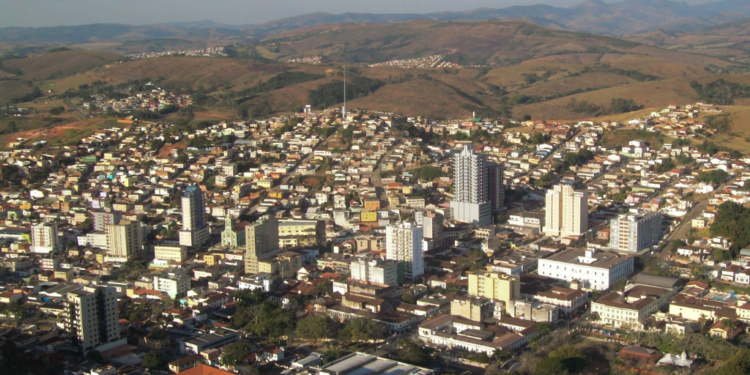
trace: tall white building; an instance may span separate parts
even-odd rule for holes
[[[63,321],[66,330],[74,340],[74,344],[84,352],[97,346],[120,339],[117,306],[117,291],[111,287],[84,287],[83,289],[67,293],[65,298],[63,316]]]
[[[618,280],[631,274],[634,270],[634,258],[630,255],[623,255],[607,252],[598,252],[594,249],[582,250],[572,248],[555,253],[548,257],[538,259],[538,266],[537,271],[540,276],[544,276],[568,282],[577,281],[583,289],[592,290],[605,290]]]
[[[615,250],[636,253],[651,246],[658,244],[662,235],[661,225],[662,219],[662,214],[654,211],[644,211],[636,209],[631,209],[630,212],[620,215],[611,220],[610,225],[610,247]]]
[[[180,245],[187,246],[201,246],[208,240],[210,235],[207,222],[205,220],[205,202],[202,191],[195,186],[187,187],[186,193],[181,197],[182,223],[182,228],[179,234]]]
[[[108,255],[112,257],[125,258],[129,259],[142,249],[142,243],[140,233],[140,223],[131,221],[124,221],[116,225],[110,225],[106,226]]]
[[[384,261],[369,254],[368,255],[355,258],[350,264],[350,274],[352,279],[366,282],[390,285],[398,285],[398,262],[391,259]]]
[[[485,155],[474,153],[471,145],[465,145],[462,151],[454,155],[454,198],[450,204],[455,221],[470,223],[480,226],[489,225],[492,221],[492,204],[489,191],[490,185],[488,164]]]
[[[573,187],[569,185],[557,185],[546,192],[546,212],[544,232],[550,236],[579,236],[586,232],[588,228],[588,193],[586,190],[580,191],[575,191]]]
[[[182,268],[178,268],[160,276],[154,276],[153,285],[154,283],[154,290],[166,292],[173,299],[184,296],[187,291],[191,289],[191,279]]]
[[[52,222],[45,222],[32,226],[31,239],[33,252],[38,253],[49,253],[55,250],[59,246],[60,242],[58,235],[58,228],[56,223]]]
[[[405,262],[405,278],[411,279],[424,273],[424,261],[422,251],[423,230],[421,226],[407,222],[390,225],[386,228],[386,255],[388,260],[393,260]]]

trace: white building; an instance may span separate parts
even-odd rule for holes
[[[350,266],[350,274],[352,279],[366,282],[390,285],[398,285],[398,262],[393,260],[388,260],[384,261],[380,259],[368,254],[368,256],[360,256],[351,261]]]
[[[120,336],[117,308],[117,293],[114,288],[106,287],[84,287],[83,289],[69,292],[65,297],[63,317],[64,326],[66,330],[74,340],[75,345],[85,353],[87,350],[106,343],[118,340]]]
[[[662,235],[661,225],[662,221],[662,217],[661,213],[653,211],[644,211],[637,209],[631,209],[629,213],[622,214],[611,220],[610,239],[610,247],[615,250],[619,251],[635,253],[654,245],[658,244]]]
[[[191,278],[181,269],[175,269],[174,271],[170,272],[163,276],[154,276],[153,286],[154,284],[154,290],[166,292],[172,299],[182,296],[191,288]]]
[[[142,249],[142,245],[139,227],[141,223],[129,221],[123,221],[116,225],[110,225],[106,226],[108,255],[112,257],[129,259]]]
[[[581,250],[571,248],[553,254],[547,258],[539,258],[538,263],[538,272],[539,276],[545,276],[569,282],[576,280],[580,282],[582,288],[590,290],[606,290],[616,281],[631,274],[634,270],[634,260],[632,256],[606,252],[597,252],[593,249]]]
[[[465,145],[462,151],[454,155],[454,197],[450,204],[455,220],[482,226],[492,224],[492,204],[489,192],[489,173],[487,160],[485,155],[475,153],[470,145]]]
[[[58,228],[56,223],[52,222],[46,222],[34,225],[33,224],[31,231],[31,239],[33,252],[38,253],[49,253],[55,250],[60,245],[60,241],[58,235]]]
[[[588,191],[575,191],[571,185],[557,185],[547,191],[545,208],[546,212],[544,232],[550,236],[579,236],[586,232],[588,228]]]
[[[411,279],[424,273],[424,261],[422,251],[423,230],[421,226],[407,222],[403,222],[398,224],[390,225],[386,228],[386,249],[387,259],[405,262],[405,278]]]

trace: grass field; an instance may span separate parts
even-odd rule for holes
[[[0,135],[0,147],[7,149],[9,141],[19,138],[29,139],[32,142],[44,140],[53,145],[64,145],[76,143],[82,138],[94,133],[94,131],[108,127],[117,126],[117,121],[114,119],[104,119],[96,118],[73,122],[69,119],[65,117],[37,116],[39,117],[28,117],[11,119],[18,125],[19,132],[8,134]],[[11,120],[0,122],[0,128],[4,129]]]

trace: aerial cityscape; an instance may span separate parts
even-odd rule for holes
[[[225,0],[210,10],[194,3],[149,25],[124,12],[122,22],[110,22],[105,13],[121,6],[80,0],[53,22],[27,4],[11,4],[17,19],[0,16],[0,375],[355,375],[750,374],[750,30],[750,4],[742,0],[673,2],[668,0],[587,1],[579,5],[519,1],[488,8],[478,0],[456,10],[436,3],[416,14],[405,5],[373,13],[350,2],[339,3],[356,13],[330,14],[323,3],[312,14],[296,0],[298,11],[248,2],[288,18],[255,18],[241,25]],[[91,10],[85,23],[78,19],[84,6]]]

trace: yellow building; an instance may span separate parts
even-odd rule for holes
[[[221,259],[224,259],[225,254],[217,253],[213,253],[211,254],[207,254],[203,256],[203,259],[206,264],[210,266],[217,264]]]
[[[274,182],[272,178],[264,178],[257,182],[258,187],[267,188],[269,189],[272,188]]]
[[[510,300],[519,299],[521,295],[520,290],[520,280],[519,276],[510,275],[499,273],[483,271],[478,271],[468,274],[469,280],[469,295],[504,301],[507,305]]]
[[[258,269],[259,273],[269,273],[272,278],[293,278],[298,270],[302,267],[302,262],[303,258],[301,254],[290,251],[286,251],[278,254],[272,258],[258,261]]]
[[[378,216],[376,211],[362,211],[360,215],[360,221],[363,222],[374,222],[378,221]]]
[[[367,210],[375,211],[380,209],[380,201],[376,199],[366,199],[364,203],[364,209]]]
[[[54,278],[56,279],[60,279],[66,281],[70,281],[73,279],[74,275],[73,270],[58,270],[54,271]]]

